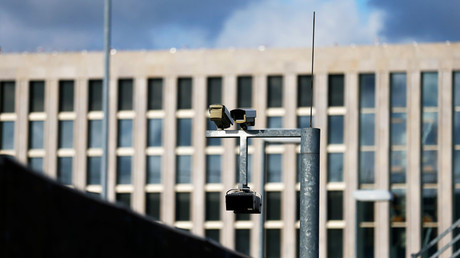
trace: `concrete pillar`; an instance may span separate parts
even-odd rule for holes
[[[359,154],[359,150],[358,141],[359,137],[358,133],[359,123],[359,100],[358,74],[354,72],[350,72],[345,75],[345,104],[346,108],[345,123],[345,141],[346,151],[344,154],[344,179],[346,187],[344,193],[344,218],[345,222],[344,239],[344,257],[355,257],[357,248],[357,221],[356,217],[357,211],[357,206],[356,201],[353,196],[353,192],[358,189],[358,172],[359,164],[358,160]]]
[[[45,155],[43,163],[44,165],[44,170],[47,175],[53,178],[57,178],[57,161],[58,157],[54,154],[57,153],[58,135],[58,110],[59,88],[58,80],[53,78],[45,80],[45,101],[44,99],[45,106],[45,110],[46,118],[44,122],[44,143]]]
[[[147,77],[140,76],[135,78],[133,85],[133,94],[134,98],[133,102],[133,106],[135,113],[135,117],[133,123],[133,146],[134,150],[132,175],[133,189],[133,193],[131,197],[132,203],[132,208],[143,215],[145,212],[145,196],[146,174],[146,156],[145,154],[147,138],[147,125],[146,116],[148,92],[147,87]],[[143,133],[135,133],[137,132],[145,132]]]
[[[408,146],[407,159],[407,167],[406,180],[407,184],[406,207],[409,207],[406,211],[407,224],[406,245],[406,256],[409,257],[411,253],[415,253],[421,250],[421,234],[422,230],[421,211],[421,153],[420,155],[421,145],[420,141],[421,137],[421,88],[420,71],[414,70],[407,73],[408,112],[407,127],[407,131],[409,132],[407,142]]]
[[[76,116],[74,128],[74,147],[75,151],[74,162],[74,172],[73,181],[76,188],[85,191],[87,172],[87,156],[86,154],[88,134],[87,132],[88,124],[87,114],[88,106],[88,78],[78,78],[75,82],[75,87],[74,91],[75,95],[74,100],[74,112]]]
[[[386,72],[377,72],[375,79],[376,98],[375,137],[375,144],[376,148],[375,157],[375,181],[376,189],[383,190],[390,190],[390,178],[389,173],[390,169],[389,165],[390,161],[389,155],[390,151],[390,129],[390,94],[389,73],[385,71]],[[375,226],[374,235],[375,257],[389,257],[390,239],[390,220],[389,211],[390,203],[386,201],[375,203]]]

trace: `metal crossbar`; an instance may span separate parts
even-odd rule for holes
[[[460,219],[459,219],[447,229],[442,233],[439,235],[429,243],[417,253],[411,255],[412,258],[415,258],[420,256],[427,251],[432,247],[438,243],[442,238],[451,232],[455,229],[460,225]],[[458,235],[445,246],[438,251],[429,258],[437,257],[443,252],[451,246],[460,239],[460,235]],[[458,250],[452,257],[456,257],[459,253],[460,254]]]

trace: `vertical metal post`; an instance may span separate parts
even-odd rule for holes
[[[110,74],[110,42],[111,20],[111,0],[105,0],[104,19],[104,41],[105,63],[103,85],[103,109],[104,115],[102,127],[103,143],[103,154],[101,168],[101,180],[102,190],[101,197],[106,200],[108,199],[108,182],[108,152],[109,130],[109,96]]]
[[[247,160],[248,148],[248,139],[247,135],[243,133],[240,137],[240,153],[239,160],[240,158],[239,171],[240,184],[239,187],[241,189],[249,189],[248,186],[247,168],[248,168]]]
[[[316,128],[306,128],[301,130],[301,156],[300,209],[300,230],[299,257],[304,258],[317,258],[319,255],[319,161],[320,139],[320,130]]]
[[[266,147],[266,141],[262,140],[262,150],[261,154],[262,156],[261,161],[262,159],[261,181],[261,191],[260,189],[262,206],[261,208],[260,221],[259,242],[260,240],[259,249],[259,257],[265,257],[265,233],[266,205],[265,196],[266,198],[265,191],[265,179],[267,166],[266,159],[266,155],[265,151]]]

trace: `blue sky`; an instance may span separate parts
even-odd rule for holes
[[[274,48],[311,46],[312,13],[316,10],[316,46],[349,45],[369,45],[377,43],[439,42],[452,41],[460,41],[460,31],[457,26],[460,22],[460,0],[435,1],[431,0],[234,0],[230,1],[210,0],[113,0],[112,47],[121,50],[185,48],[193,49],[202,48],[255,48],[261,45]],[[103,50],[103,0],[1,0],[0,5],[0,46],[3,52],[46,51],[58,51]]]

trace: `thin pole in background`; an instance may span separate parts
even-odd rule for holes
[[[312,45],[312,51],[311,70],[311,97],[310,95],[311,100],[310,115],[310,128],[312,128],[312,117],[313,99],[313,94],[314,76],[314,52],[315,34],[315,12],[313,12],[313,26]]]
[[[108,152],[109,130],[109,99],[110,71],[110,49],[111,27],[111,0],[105,0],[104,13],[104,55],[105,61],[103,85],[103,111],[104,115],[102,128],[103,142],[103,154],[101,168],[101,181],[102,189],[101,198],[107,200],[108,198]]]

